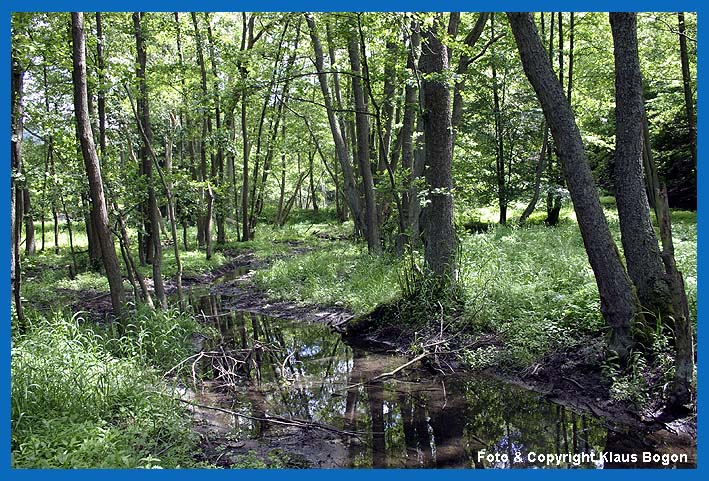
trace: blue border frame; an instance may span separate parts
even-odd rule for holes
[[[499,0],[495,3],[457,0],[390,0],[384,1],[362,0],[357,2],[338,0],[245,0],[239,1],[213,0],[202,2],[191,0],[145,0],[141,1],[97,0],[54,1],[46,0],[7,0],[0,6],[2,31],[0,38],[0,51],[4,52],[4,59],[0,64],[0,91],[10,92],[10,11],[130,11],[134,10],[153,11],[340,11],[466,11],[494,10],[499,11],[697,11],[703,19],[706,3],[695,0],[597,1],[580,0],[573,2],[557,0]],[[4,352],[0,390],[6,394],[0,400],[1,411],[7,414],[0,419],[1,440],[4,447],[0,452],[0,476],[16,479],[76,479],[91,479],[97,475],[111,480],[129,476],[144,479],[191,479],[196,476],[224,479],[243,477],[283,481],[283,477],[302,479],[337,477],[339,481],[360,479],[364,476],[405,478],[430,481],[431,476],[452,480],[468,478],[472,475],[487,477],[532,477],[536,479],[564,479],[569,476],[584,478],[639,478],[689,479],[708,472],[706,447],[703,441],[705,429],[703,402],[699,402],[698,431],[698,470],[667,471],[663,470],[584,471],[548,470],[510,470],[506,471],[452,470],[286,470],[129,470],[10,470],[10,421],[9,417],[10,357],[10,279],[9,270],[0,275],[0,290],[7,294],[0,297],[0,311],[7,313],[2,319],[0,334]],[[697,94],[698,163],[697,168],[698,180],[698,290],[703,286],[706,263],[700,252],[705,236],[705,217],[709,202],[702,194],[709,189],[709,179],[705,179],[705,163],[702,159],[708,147],[707,140],[701,135],[706,129],[705,114],[707,110],[703,95]],[[8,264],[10,249],[10,218],[6,214],[0,225],[0,251]],[[10,193],[10,156],[7,147],[1,159],[6,173],[0,176],[0,192]],[[2,96],[0,111],[8,146],[10,127],[10,96]],[[704,64],[698,61],[697,92],[704,92]],[[698,57],[703,55],[707,37],[703,28],[698,30]],[[706,308],[702,295],[698,295],[698,319],[703,319]],[[698,343],[703,345],[706,331],[702,322],[698,322]],[[703,386],[703,357],[699,355],[699,384]],[[8,206],[9,197],[5,193],[4,202]]]

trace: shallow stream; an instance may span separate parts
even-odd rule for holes
[[[625,427],[552,403],[539,394],[479,375],[438,374],[417,363],[390,376],[384,375],[409,361],[401,356],[366,351],[349,345],[327,325],[283,320],[239,311],[232,298],[203,289],[190,290],[190,303],[219,332],[217,343],[198,343],[203,355],[195,357],[195,375],[204,380],[183,394],[194,406],[195,418],[211,461],[226,467],[253,458],[278,467],[445,467],[449,468],[534,467],[693,467],[696,463],[696,448],[668,444],[666,439],[639,435]],[[244,273],[240,271],[227,275],[221,282],[229,282]],[[647,455],[657,457],[644,463]]]

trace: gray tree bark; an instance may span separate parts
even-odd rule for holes
[[[693,165],[697,166],[697,140],[696,123],[690,71],[689,66],[688,54],[685,29],[685,21],[684,12],[678,12],[678,30],[680,46],[680,52],[685,103],[687,120],[692,144],[691,154],[692,154]]]
[[[615,180],[616,196],[621,232],[621,236],[628,272],[637,290],[637,294],[642,306],[651,312],[664,318],[672,315],[671,294],[665,274],[657,238],[651,222],[649,205],[645,187],[642,159],[644,111],[642,89],[642,80],[639,61],[635,13],[609,13],[614,43],[616,118]]]
[[[23,190],[23,213],[25,228],[25,253],[29,256],[35,254],[36,250],[34,219],[31,204],[31,200],[29,188],[25,187]]]
[[[87,93],[84,22],[83,13],[79,12],[72,12],[73,67],[72,74],[74,93],[74,104],[76,119],[77,135],[79,139],[88,179],[92,205],[97,223],[96,228],[102,252],[102,258],[109,284],[113,311],[116,316],[121,315],[125,299],[120,269],[112,236],[109,229],[108,218],[100,166],[94,142],[89,117]]]
[[[379,236],[379,225],[375,192],[370,157],[370,144],[369,140],[370,130],[369,119],[362,81],[362,69],[360,61],[360,48],[356,25],[350,25],[350,32],[348,44],[348,50],[352,72],[352,87],[355,107],[357,155],[365,201],[366,236],[369,254],[381,254],[381,244]]]
[[[17,319],[22,323],[24,319],[21,294],[21,267],[20,244],[22,231],[23,189],[17,177],[22,174],[23,103],[24,70],[13,49],[12,56],[11,93],[11,116],[12,126],[11,149],[11,162],[13,171],[11,199],[11,221],[12,225],[11,260],[11,274]]]
[[[583,143],[571,109],[561,84],[555,76],[551,63],[538,36],[531,13],[507,13],[518,48],[525,72],[539,99],[561,160],[588,258],[594,273],[601,301],[601,311],[606,322],[611,328],[609,347],[624,363],[634,343],[632,332],[633,324],[642,315],[633,286],[622,264],[601,206],[590,168],[587,162]]]
[[[153,137],[150,119],[147,82],[146,75],[147,49],[144,40],[142,22],[145,14],[134,11],[133,16],[138,62],[136,74],[139,82],[138,113],[144,134],[141,144],[140,154],[141,158],[142,172],[147,181],[148,199],[147,209],[149,216],[149,223],[148,238],[151,242],[153,281],[155,295],[158,302],[163,308],[167,308],[167,303],[162,275],[162,249],[159,213],[155,191],[153,184],[153,163],[150,153]]]
[[[305,16],[308,26],[315,56],[315,64],[328,118],[337,156],[342,170],[344,186],[347,196],[348,204],[357,228],[362,231],[365,229],[360,207],[359,196],[350,159],[349,149],[344,137],[339,120],[336,118],[332,103],[332,98],[328,84],[327,75],[324,71],[324,56],[322,46],[318,35],[314,17],[311,13],[306,13]]]
[[[422,37],[425,42],[419,62],[419,68],[424,77],[422,88],[423,92],[423,121],[425,140],[425,167],[424,172],[429,191],[425,217],[424,233],[425,239],[425,263],[434,275],[452,283],[455,278],[455,266],[457,242],[453,221],[452,172],[452,150],[451,97],[448,82],[444,77],[449,67],[449,62],[447,50],[436,30],[442,27],[440,14],[433,25],[424,30]]]
[[[418,202],[416,189],[414,183],[416,176],[414,170],[414,153],[415,149],[414,134],[418,104],[418,87],[416,82],[406,81],[404,97],[404,112],[400,134],[401,138],[401,156],[402,168],[408,171],[407,188],[402,195],[402,213],[406,216],[404,220],[405,234],[404,244],[410,244],[412,240],[417,242],[413,235],[413,217],[419,215],[413,212],[413,204]],[[410,35],[407,59],[407,69],[410,75],[417,75],[418,61],[420,50],[420,30],[417,22],[413,19],[410,28]]]

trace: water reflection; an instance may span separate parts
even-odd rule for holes
[[[192,303],[220,333],[218,341],[204,350],[221,354],[203,361],[203,375],[209,380],[201,399],[248,416],[234,419],[230,426],[237,439],[257,439],[277,448],[286,434],[283,427],[261,419],[278,417],[316,423],[360,435],[316,435],[311,431],[299,433],[298,442],[287,447],[313,459],[326,450],[330,458],[326,466],[410,468],[604,467],[648,466],[641,464],[626,464],[601,458],[602,452],[639,453],[644,450],[672,449],[642,442],[616,428],[608,429],[599,419],[575,413],[536,394],[486,378],[458,375],[441,377],[422,369],[409,369],[375,382],[367,382],[407,362],[403,358],[368,352],[349,346],[326,326],[278,320],[265,316],[219,310],[228,302],[218,296],[193,293]],[[689,449],[689,463],[676,466],[688,466],[696,462],[696,450]],[[555,462],[546,463],[550,455]]]

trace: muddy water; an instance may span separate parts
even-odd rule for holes
[[[205,353],[194,366],[203,381],[186,396],[201,407],[194,407],[196,421],[211,461],[223,466],[243,465],[245,459],[257,459],[274,467],[449,467],[453,468],[560,467],[692,467],[696,462],[696,449],[673,446],[634,434],[632,430],[591,416],[579,414],[552,403],[537,394],[480,376],[440,375],[415,365],[392,376],[381,376],[407,362],[406,358],[352,348],[326,325],[287,321],[236,311],[227,297],[196,290],[191,292],[191,302],[218,334],[217,342],[199,346]],[[657,462],[643,462],[643,452],[658,454]],[[661,458],[662,453],[686,454],[688,459]]]

